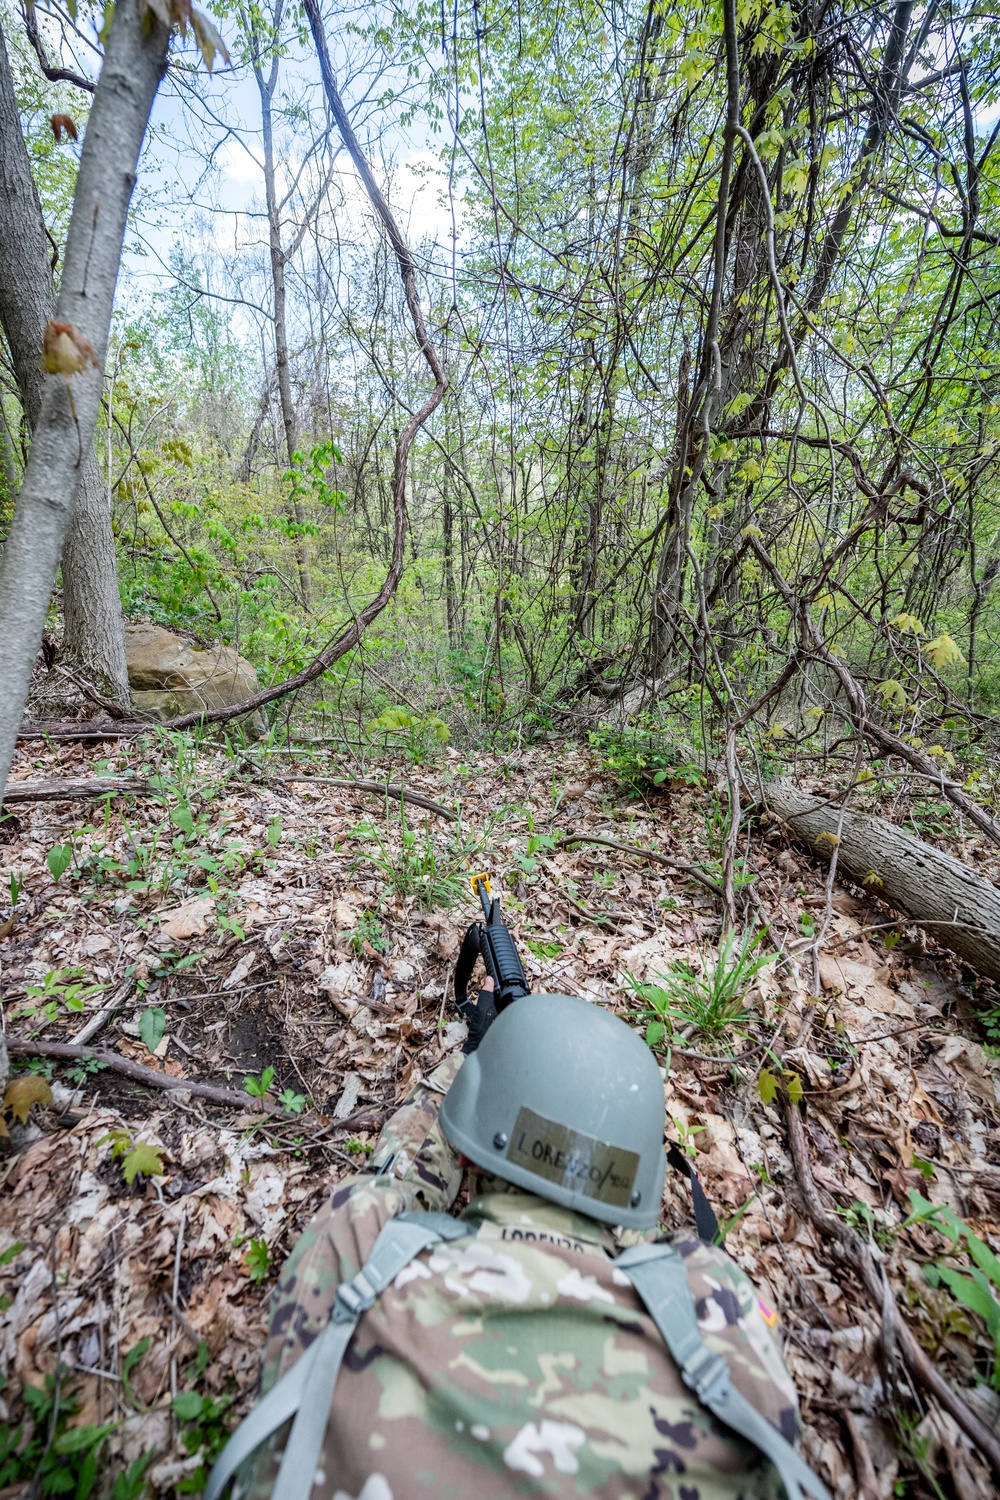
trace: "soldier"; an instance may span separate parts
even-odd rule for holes
[[[568,996],[536,995],[494,1013],[490,980],[471,1009],[466,1058],[451,1056],[416,1087],[382,1132],[366,1172],[343,1182],[301,1237],[283,1270],[263,1365],[264,1398],[233,1436],[210,1477],[205,1500],[214,1500],[239,1467],[238,1494],[264,1500],[506,1500],[531,1495],[647,1500],[762,1500],[776,1496],[829,1498],[792,1447],[799,1431],[797,1397],[772,1330],[777,1319],[727,1254],[686,1231],[666,1242],[655,1238],[665,1170],[663,1081],[652,1054],[628,1025],[594,1004]],[[458,1218],[448,1217],[468,1169],[472,1197]]]

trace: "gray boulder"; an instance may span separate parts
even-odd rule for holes
[[[203,649],[161,627],[145,622],[125,626],[125,641],[128,679],[134,705],[143,714],[159,722],[184,714],[223,707],[242,701],[259,690],[258,676],[253,665],[232,648],[218,644]],[[259,733],[263,727],[263,715],[258,712],[248,717],[248,726]]]

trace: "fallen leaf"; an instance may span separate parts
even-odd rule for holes
[[[215,910],[215,899],[210,897],[196,897],[167,912],[161,920],[160,933],[174,939],[184,939],[204,934],[208,927],[209,921]]]
[[[45,1079],[36,1074],[12,1080],[8,1085],[4,1097],[4,1106],[23,1123],[27,1122],[31,1107],[35,1104],[48,1105],[53,1102],[53,1094],[50,1086]]]
[[[240,957],[226,978],[222,982],[222,989],[228,991],[237,987],[245,980],[255,965],[258,955],[256,950],[251,949]]]

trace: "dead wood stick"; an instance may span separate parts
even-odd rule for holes
[[[65,720],[56,720],[40,722],[22,721],[17,734],[18,741],[35,740],[98,741],[122,738],[129,738],[152,732],[156,726],[147,721],[119,721],[110,719],[85,721]]]
[[[192,1095],[212,1102],[242,1108],[262,1109],[260,1100],[244,1092],[176,1077],[142,1065],[107,1050],[71,1044],[28,1040],[7,1036],[7,1049],[11,1056],[28,1056],[37,1055],[64,1060],[93,1059],[137,1082],[167,1091],[186,1090]]]
[[[148,780],[129,777],[98,777],[94,778],[67,778],[8,781],[3,797],[3,805],[34,802],[66,801],[125,794],[139,796],[149,796],[154,790]]]
[[[372,793],[389,799],[412,803],[448,820],[457,821],[459,815],[439,803],[405,786],[363,780],[303,775],[286,775],[276,779],[291,785],[302,783],[316,785],[326,785]]]
[[[82,1026],[72,1039],[72,1045],[81,1047],[88,1043],[121,1006],[134,989],[135,983],[132,978],[128,978],[119,985],[104,1006]]]
[[[687,874],[717,895],[723,895],[722,886],[707,876],[697,867],[685,862],[679,861],[655,851],[635,846],[630,846],[602,836],[574,835],[566,835],[557,840],[557,847],[567,847],[580,844],[598,845],[652,861]]]
[[[845,805],[804,793],[787,780],[765,783],[763,792],[767,805],[811,851],[829,860],[836,854],[839,871],[928,931],[929,935],[991,978],[1000,979],[1000,891],[991,879],[888,820],[847,809]]]
[[[813,1178],[801,1115],[796,1105],[788,1104],[785,1116],[797,1181],[806,1212],[817,1230],[836,1245],[843,1258],[854,1267],[882,1315],[882,1337],[887,1347],[898,1349],[912,1379],[927,1390],[953,1418],[990,1464],[996,1476],[1000,1479],[1000,1438],[980,1420],[934,1365],[900,1315],[885,1276],[857,1231],[845,1224],[823,1204]]]

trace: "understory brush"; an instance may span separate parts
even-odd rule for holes
[[[659,983],[640,983],[627,975],[640,1005],[635,1018],[644,1025],[647,1044],[655,1050],[667,1048],[681,1032],[699,1035],[713,1049],[732,1037],[743,1035],[756,1013],[746,1005],[746,994],[755,977],[778,958],[778,954],[760,951],[768,932],[746,930],[740,937],[734,929],[722,934],[716,953],[701,952],[694,964],[685,960],[678,961],[664,974],[658,974]]]
[[[454,835],[446,840],[439,840],[425,823],[419,831],[410,827],[404,813],[400,818],[398,834],[394,830],[388,811],[384,828],[370,821],[359,823],[353,831],[353,837],[369,845],[355,860],[355,867],[362,862],[374,865],[380,872],[390,890],[402,900],[415,900],[420,910],[448,909],[467,895],[467,873],[481,847],[481,840]]]

